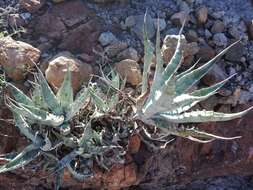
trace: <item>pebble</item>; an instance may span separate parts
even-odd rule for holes
[[[99,41],[102,46],[106,46],[113,43],[113,42],[117,41],[117,39],[114,35],[113,33],[109,32],[104,32],[100,35],[99,40]]]
[[[223,33],[216,33],[218,34],[214,34],[213,39],[214,44],[221,47],[226,47],[228,42],[228,40],[225,34]]]

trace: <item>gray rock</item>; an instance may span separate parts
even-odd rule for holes
[[[125,22],[125,26],[128,27],[133,27],[135,24],[135,20],[134,16],[130,16],[126,18]]]
[[[131,31],[137,35],[140,40],[143,40],[143,31],[144,19],[144,15],[136,15],[138,16],[134,16],[135,21],[135,25],[131,28]],[[148,36],[150,39],[154,37],[156,32],[155,29],[154,23],[152,17],[149,15],[147,15],[147,30]]]
[[[166,27],[166,23],[165,19],[159,19],[159,23],[160,31],[163,31]],[[155,29],[157,29],[157,25],[158,19],[154,19],[153,18],[154,22]]]
[[[244,47],[242,43],[240,42],[238,43],[234,46],[235,47],[230,48],[230,50],[226,53],[225,58],[230,61],[235,62],[240,62],[242,57],[244,54]]]
[[[100,35],[99,40],[100,44],[103,46],[109,45],[110,44],[118,40],[117,39],[111,32],[104,32]]]
[[[216,33],[218,34],[214,34],[213,39],[214,44],[221,47],[226,47],[228,42],[228,40],[224,33]]]

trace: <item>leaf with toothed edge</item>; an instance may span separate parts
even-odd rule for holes
[[[22,167],[28,164],[33,160],[39,155],[40,151],[39,147],[36,146],[32,144],[28,146],[20,153],[14,158],[6,164],[0,167],[0,173],[2,173],[17,169]]]
[[[217,60],[218,59],[226,53],[231,47],[235,46],[238,42],[239,41],[237,41],[225,49],[208,62],[202,66],[194,70],[193,70],[180,78],[176,81],[176,92],[178,95],[182,94],[190,88],[197,82],[206,74],[207,74]]]
[[[38,108],[33,107],[29,107],[16,102],[13,100],[9,98],[8,97],[6,105],[14,112],[14,113],[22,115],[24,117],[29,119],[34,122],[38,122],[38,123],[51,126],[56,127],[62,124],[64,120],[64,117],[62,116],[57,116],[45,111],[37,109]],[[37,115],[38,114],[40,115]]]
[[[242,117],[243,116],[253,109],[253,106],[243,111],[235,113],[225,113],[210,111],[203,110],[201,111],[195,111],[187,112],[180,114],[174,114],[169,112],[159,113],[155,115],[154,114],[154,118],[158,118],[167,120],[168,122],[179,123],[193,123],[208,122],[223,121],[227,121]]]

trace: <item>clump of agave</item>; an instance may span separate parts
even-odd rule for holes
[[[91,82],[81,90],[75,100],[71,86],[71,74],[68,69],[62,85],[56,95],[51,89],[40,70],[35,74],[34,89],[30,98],[10,83],[6,82],[14,98],[6,97],[6,104],[12,110],[16,126],[25,137],[31,142],[20,154],[13,153],[0,156],[9,163],[0,167],[0,173],[10,171],[24,166],[38,158],[33,164],[48,171],[56,176],[56,190],[60,185],[62,175],[66,167],[75,179],[82,180],[91,176],[94,163],[102,168],[107,169],[115,163],[124,162],[124,156],[127,150],[127,145],[130,135],[134,133],[139,133],[144,142],[156,141],[168,143],[168,135],[177,136],[204,143],[217,139],[230,140],[239,137],[223,137],[201,131],[196,128],[189,128],[181,126],[179,124],[215,121],[225,121],[237,118],[246,114],[251,108],[241,112],[228,114],[204,110],[200,111],[191,110],[195,105],[216,93],[231,77],[212,86],[191,92],[188,90],[208,72],[217,59],[223,55],[233,44],[224,50],[209,62],[198,68],[194,66],[179,75],[177,71],[182,61],[181,38],[181,31],[175,54],[165,68],[161,56],[159,26],[157,31],[156,50],[156,68],[153,83],[149,85],[149,75],[154,49],[150,42],[144,24],[144,49],[145,53],[141,95],[135,99],[123,91],[124,83],[116,73],[112,72],[107,76],[100,77],[106,86]]]

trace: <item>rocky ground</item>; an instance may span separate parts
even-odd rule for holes
[[[30,76],[29,71],[33,66],[30,59],[36,62],[40,62],[40,67],[44,70],[47,79],[51,85],[57,88],[61,82],[64,71],[67,65],[71,65],[71,71],[75,73],[73,85],[76,92],[84,82],[88,82],[90,74],[99,74],[100,68],[106,69],[113,67],[123,76],[127,76],[127,81],[130,89],[134,89],[141,82],[141,74],[143,54],[142,33],[143,18],[147,9],[148,35],[154,43],[158,17],[163,41],[162,53],[165,61],[169,61],[175,49],[177,36],[183,21],[187,22],[183,33],[185,37],[183,42],[184,56],[183,69],[189,68],[200,58],[199,66],[209,60],[226,47],[239,39],[241,41],[225,55],[203,79],[199,85],[208,86],[236,73],[229,84],[217,95],[200,104],[201,108],[221,110],[228,112],[241,105],[251,104],[253,100],[253,5],[250,0],[226,0],[220,1],[212,0],[124,0],[119,2],[105,3],[96,3],[84,0],[67,0],[63,3],[56,3],[44,0],[8,0],[0,2],[0,36],[12,35],[13,39],[9,38],[0,41],[0,62],[5,69],[10,80],[25,84],[26,89],[30,87],[28,81]],[[196,190],[200,189],[213,190],[253,190],[252,179],[248,177],[229,176],[195,181],[185,186],[167,187],[163,189]],[[16,56],[15,49],[22,49],[22,53]],[[136,189],[149,189],[144,184]],[[17,42],[16,40],[24,41],[25,43]]]

